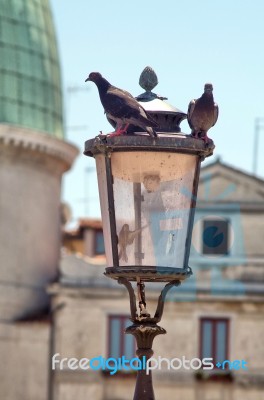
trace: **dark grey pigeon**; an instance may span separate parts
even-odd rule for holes
[[[108,136],[116,136],[126,132],[130,124],[140,127],[150,135],[150,136],[157,137],[157,135],[153,128],[158,126],[155,121],[151,119],[151,118],[144,109],[130,93],[126,91],[113,86],[98,72],[92,72],[85,81],[93,81],[97,86],[101,102],[103,106],[108,119],[113,121],[117,124],[114,132]]]
[[[207,144],[209,137],[208,139],[207,133],[210,128],[215,125],[218,118],[219,111],[218,106],[214,101],[213,94],[213,84],[207,83],[204,87],[204,92],[202,96],[198,99],[192,100],[189,104],[187,116],[188,121],[189,125],[192,130],[191,134],[196,138],[202,138]]]

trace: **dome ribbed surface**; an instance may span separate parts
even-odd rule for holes
[[[0,0],[0,123],[6,123],[40,130],[58,138],[63,138],[62,107],[61,81],[59,60],[56,39],[49,0]]]

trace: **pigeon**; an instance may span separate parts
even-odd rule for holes
[[[90,81],[95,83],[98,89],[101,102],[103,106],[108,119],[116,123],[115,131],[108,137],[120,135],[127,132],[128,126],[131,124],[141,128],[153,137],[157,137],[157,134],[153,128],[155,128],[159,125],[152,119],[134,97],[128,92],[113,86],[98,72],[91,72],[85,82]]]
[[[141,232],[146,226],[143,227],[135,230],[134,231],[130,231],[129,226],[128,224],[124,224],[121,229],[118,238],[118,242],[120,249],[118,257],[119,257],[119,260],[124,260],[127,264],[128,260],[128,257],[126,251],[127,246],[133,244],[134,240]]]
[[[218,118],[219,111],[218,106],[214,101],[213,94],[213,85],[207,82],[204,87],[204,92],[199,99],[193,99],[189,104],[187,116],[188,121],[189,125],[192,130],[191,135],[197,138],[202,138],[207,144],[209,139],[207,135],[208,130],[213,126],[214,126]]]

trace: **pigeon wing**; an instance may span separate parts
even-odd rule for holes
[[[139,104],[140,110],[140,117],[143,117],[144,121],[146,124],[146,126],[149,126],[154,128],[158,127],[158,124],[156,122],[143,107]]]
[[[192,99],[194,100],[191,100],[188,107],[187,118],[189,125],[191,128],[192,130],[193,128],[193,126],[191,120],[194,109],[195,109],[196,99]]]
[[[219,108],[217,104],[218,103],[214,103],[214,122],[212,126],[214,126],[218,119],[219,113]]]
[[[157,127],[156,122],[149,118],[144,109],[137,101],[132,95],[127,95],[125,91],[114,88],[114,90],[109,90],[106,95],[102,102],[106,113],[110,114],[116,118],[130,120],[135,122],[138,120],[146,124],[146,126]]]
[[[117,90],[119,91],[109,91],[106,95],[102,100],[102,103],[106,112],[118,118],[122,118],[129,117],[137,111],[138,107],[137,101],[131,96],[131,97],[127,95],[121,91]]]
[[[135,98],[132,95],[132,94],[125,90],[118,88],[114,86],[110,86],[112,87],[108,90],[108,93],[118,94],[117,95],[121,93],[126,96],[131,98]]]

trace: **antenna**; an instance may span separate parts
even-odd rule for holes
[[[85,215],[88,216],[89,216],[89,203],[91,199],[89,195],[89,185],[88,185],[90,174],[91,174],[95,171],[95,167],[86,167],[84,170],[84,197]]]
[[[254,136],[253,155],[253,174],[257,176],[258,160],[259,140],[259,134],[261,129],[264,129],[264,118],[257,117],[256,119],[255,117],[254,130]]]
[[[90,88],[86,86],[72,85],[68,86],[67,85],[66,92],[67,96],[65,96],[65,111],[64,113],[66,117],[66,132],[71,131],[76,131],[85,130],[87,129],[87,125],[79,125],[67,126],[68,122],[70,113],[70,107],[72,96],[76,96],[78,93],[82,92],[86,92],[90,90]]]
[[[84,186],[84,193],[83,198],[81,198],[77,199],[78,202],[82,202],[84,205],[84,217],[90,217],[90,212],[89,205],[91,202],[92,201],[98,200],[96,196],[91,196],[91,193],[94,194],[94,189],[92,192],[91,189],[92,186],[88,184],[89,180],[91,174],[95,172],[95,167],[85,167],[84,170],[84,178],[83,182]]]

